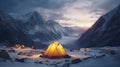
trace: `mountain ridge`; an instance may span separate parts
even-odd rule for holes
[[[94,47],[109,46],[120,46],[119,44],[120,44],[119,40],[120,38],[120,34],[119,36],[120,31],[119,27],[120,23],[119,24],[120,20],[119,17],[120,19],[120,5],[118,6],[111,11],[104,15],[99,18],[93,26],[89,29],[81,36],[77,42],[79,47]]]

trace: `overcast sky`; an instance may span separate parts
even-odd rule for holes
[[[76,26],[89,28],[91,25],[95,23],[95,22],[99,17],[107,12],[108,12],[117,6],[120,2],[120,0],[0,0],[0,10],[11,13],[26,13],[34,11],[38,11],[46,20],[55,20],[61,24],[61,25],[65,26],[74,27]]]

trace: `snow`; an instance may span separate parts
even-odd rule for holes
[[[54,66],[50,65],[49,66],[44,64],[40,64],[32,63],[26,63],[14,62],[1,62],[0,65],[2,67],[52,67]]]
[[[70,49],[66,49],[66,50],[69,56],[70,54],[71,58],[67,58],[55,59],[51,59],[40,57],[38,57],[42,54],[40,53],[46,51],[43,49],[33,49],[29,48],[21,49],[12,47],[8,48],[3,47],[5,48],[5,49],[9,54],[13,60],[12,61],[8,61],[8,60],[5,62],[0,60],[0,66],[3,67],[53,67],[57,65],[57,67],[62,67],[63,65],[68,63],[69,65],[70,63],[70,67],[90,67],[88,66],[95,67],[119,67],[120,65],[120,47],[107,47],[91,48],[82,48],[79,50],[73,50],[71,51]],[[71,61],[75,59],[79,59],[82,61],[76,64],[71,64]],[[26,62],[21,62],[13,61],[17,58],[19,59],[22,58],[26,58],[25,61]],[[111,49],[113,52],[114,50],[116,54],[114,55],[110,54]],[[18,55],[18,53],[19,53],[21,52],[26,53],[22,55]],[[11,49],[16,51],[14,52],[9,52],[9,50],[12,50]],[[30,53],[34,54],[30,56],[27,55]],[[3,50],[1,47],[0,50]]]
[[[120,63],[114,60],[114,58],[110,56],[104,56],[106,57],[99,58],[95,58],[89,59],[77,64],[72,64],[71,67],[80,67],[78,66],[85,67],[89,67],[87,66],[94,67],[119,67],[120,65]]]

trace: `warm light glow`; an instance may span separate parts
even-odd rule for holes
[[[59,42],[55,42],[51,43],[44,54],[45,57],[52,58],[61,58],[66,56],[67,54],[65,50]]]
[[[26,47],[24,45],[16,44],[15,47],[20,49],[24,49]]]

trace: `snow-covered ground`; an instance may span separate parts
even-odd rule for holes
[[[39,57],[44,50],[42,49],[34,49],[28,48],[22,49],[18,49],[11,47],[13,48],[0,48],[0,50],[5,49],[9,54],[12,59],[12,62],[11,60],[3,61],[0,60],[0,67],[119,67],[120,65],[120,47],[108,47],[92,48],[82,48],[79,50],[74,50],[66,49],[67,53],[72,57],[70,58],[65,58],[55,59],[51,59],[40,57]],[[20,59],[22,58],[26,58],[24,62],[15,61],[15,59]],[[76,59],[80,59],[79,63],[72,63],[73,59],[74,60]],[[15,50],[15,52],[11,52],[10,50]]]

